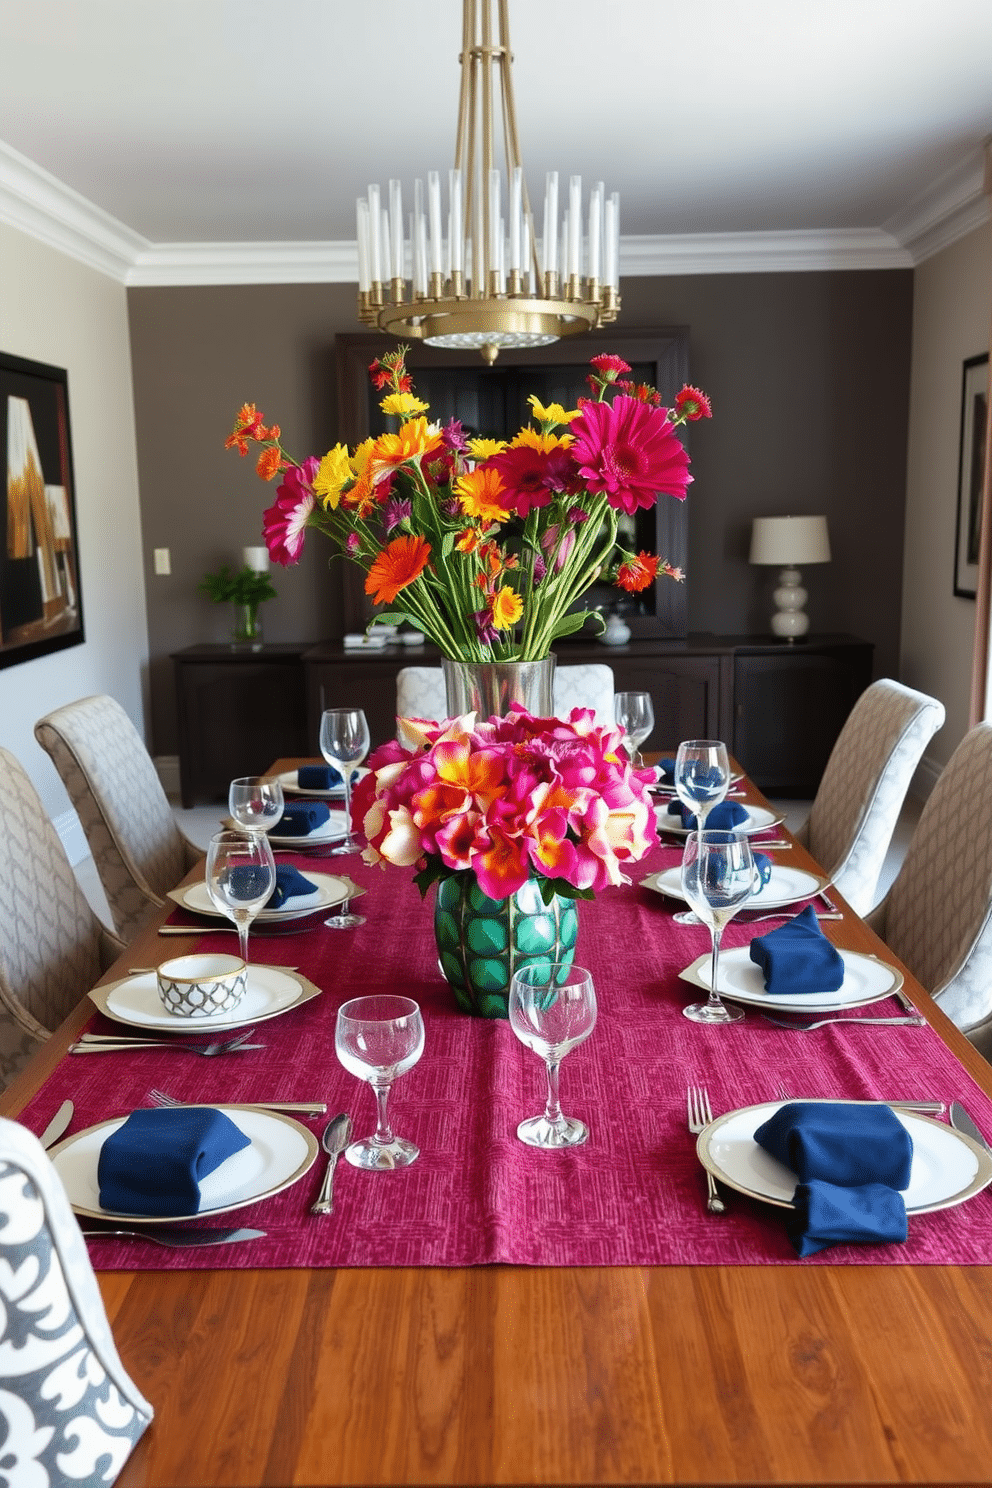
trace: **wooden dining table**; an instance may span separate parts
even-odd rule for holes
[[[117,1480],[127,1488],[253,1488],[257,1485],[517,1485],[696,1484],[987,1484],[992,1476],[992,1265],[826,1265],[364,1266],[98,1271],[98,1280],[123,1364],[155,1408],[155,1418]],[[60,1065],[94,1008],[84,1000],[0,1099],[0,1113],[14,1119]],[[977,1085],[992,1095],[992,1070],[904,968],[905,990]],[[104,982],[196,945],[196,936],[165,941],[156,933],[170,906],[135,939]],[[838,945],[895,959],[836,893],[844,919],[824,927]],[[368,954],[375,955],[375,915],[388,913],[388,887],[369,912]],[[792,867],[817,867],[798,843],[784,854]],[[273,771],[295,769],[297,760],[280,760]],[[992,1206],[992,1190],[969,1202]]]

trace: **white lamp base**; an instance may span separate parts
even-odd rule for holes
[[[802,587],[800,570],[793,568],[783,568],[779,574],[779,585],[772,595],[778,608],[771,618],[771,629],[776,636],[792,641],[805,635],[809,628],[809,620],[803,608],[808,598],[807,591]]]

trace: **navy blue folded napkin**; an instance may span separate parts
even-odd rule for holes
[[[773,861],[768,855],[760,852],[754,851],[752,856],[755,868],[759,877],[759,887],[755,890],[756,894],[769,882],[774,866]]]
[[[98,1162],[100,1206],[113,1213],[167,1217],[197,1213],[200,1205],[200,1181],[232,1155],[250,1145],[250,1140],[225,1113],[208,1107],[137,1109],[101,1146]]]
[[[325,802],[318,801],[287,803],[275,830],[278,836],[304,837],[328,822],[330,815],[330,809]]]
[[[307,896],[318,892],[318,886],[314,884],[292,865],[286,864],[276,867],[275,886],[264,905],[268,909],[279,909],[288,899],[300,896]],[[269,871],[261,866],[245,864],[235,866],[230,872],[230,885],[232,896],[237,899],[250,900],[256,899],[259,893],[271,877]]]
[[[297,771],[297,785],[299,789],[308,790],[328,790],[333,789],[343,783],[343,778],[339,771],[329,764],[300,766]]]
[[[906,1128],[887,1105],[825,1102],[787,1102],[754,1132],[754,1140],[800,1179],[793,1197],[795,1208],[788,1225],[791,1241],[801,1257],[837,1243],[878,1243],[905,1242],[908,1222],[901,1191],[909,1186],[914,1146]]]
[[[763,970],[765,990],[773,995],[827,992],[839,989],[844,981],[844,964],[841,955],[820,930],[813,905],[809,905],[796,918],[766,934],[751,941],[749,951],[750,959]]]
[[[655,767],[657,784],[674,785],[674,776],[676,761],[675,757],[663,757]]]
[[[712,807],[706,818],[705,830],[729,830],[747,821],[748,814],[745,808],[738,802],[725,800]],[[683,827],[691,831],[696,830],[697,820],[691,809],[680,802],[672,802],[670,809],[670,813],[680,815]]]

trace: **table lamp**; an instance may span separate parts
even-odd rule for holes
[[[773,594],[777,609],[771,618],[771,629],[774,634],[791,642],[807,633],[810,621],[804,611],[808,595],[801,583],[800,566],[831,561],[826,516],[787,516],[754,518],[749,563],[780,566],[779,583]]]

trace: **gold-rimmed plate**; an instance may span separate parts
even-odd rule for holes
[[[138,973],[93,989],[87,995],[99,1010],[114,1021],[155,1033],[199,1035],[213,1031],[232,1030],[276,1017],[321,994],[321,989],[301,975],[278,968],[248,964],[245,995],[235,1009],[228,1012],[191,1017],[167,1012],[159,996],[155,971]]]
[[[986,1187],[992,1179],[992,1155],[973,1140],[938,1121],[913,1112],[895,1110],[896,1118],[905,1126],[914,1144],[910,1183],[903,1195],[908,1215],[924,1213],[958,1205]],[[766,1152],[754,1139],[755,1131],[786,1102],[776,1101],[742,1108],[719,1117],[705,1127],[697,1140],[697,1154],[702,1165],[729,1188],[778,1207],[792,1208],[797,1175]],[[871,1104],[863,1102],[829,1102],[833,1104]]]
[[[308,789],[300,787],[298,783],[298,770],[292,770],[277,774],[274,778],[282,785],[284,791],[301,797],[325,800],[344,800],[344,788],[343,784],[326,789]],[[352,777],[352,786],[369,772],[365,767],[356,770]]]
[[[228,1104],[211,1107],[225,1113],[249,1140],[249,1146],[230,1156],[200,1182],[201,1204],[195,1213],[154,1216],[122,1214],[102,1208],[99,1198],[98,1162],[104,1141],[126,1121],[126,1115],[107,1120],[62,1140],[49,1154],[75,1213],[97,1219],[126,1218],[129,1224],[164,1224],[221,1215],[263,1200],[296,1183],[311,1167],[320,1149],[314,1134],[290,1117],[246,1106]]]
[[[347,878],[308,870],[303,875],[316,886],[317,892],[290,898],[278,909],[263,908],[255,918],[258,923],[289,922],[330,908],[357,894],[354,886]],[[204,880],[168,891],[168,897],[185,910],[214,919],[228,920],[227,916],[214,905]]]
[[[748,945],[720,950],[717,990],[722,997],[762,1010],[796,1013],[836,1011],[864,1006],[886,998],[902,987],[904,978],[897,968],[875,956],[838,948],[844,964],[844,977],[841,987],[833,991],[772,995],[765,990],[763,970],[750,958]],[[712,957],[706,952],[679,974],[681,979],[708,990],[710,985]]]
[[[745,903],[744,908],[747,912],[769,910],[812,897],[829,886],[830,878],[805,870],[774,863],[767,883]],[[681,866],[677,865],[666,870],[649,875],[641,881],[644,887],[670,898],[685,901],[681,880]],[[760,843],[755,849],[760,852]]]
[[[764,807],[741,804],[746,813],[746,818],[732,829],[742,832],[749,837],[768,830],[781,824],[784,820],[784,816]],[[689,831],[682,824],[681,816],[679,812],[672,813],[665,807],[659,806],[654,809],[658,831],[679,836],[689,836]],[[756,847],[760,850],[761,843],[757,843]]]

